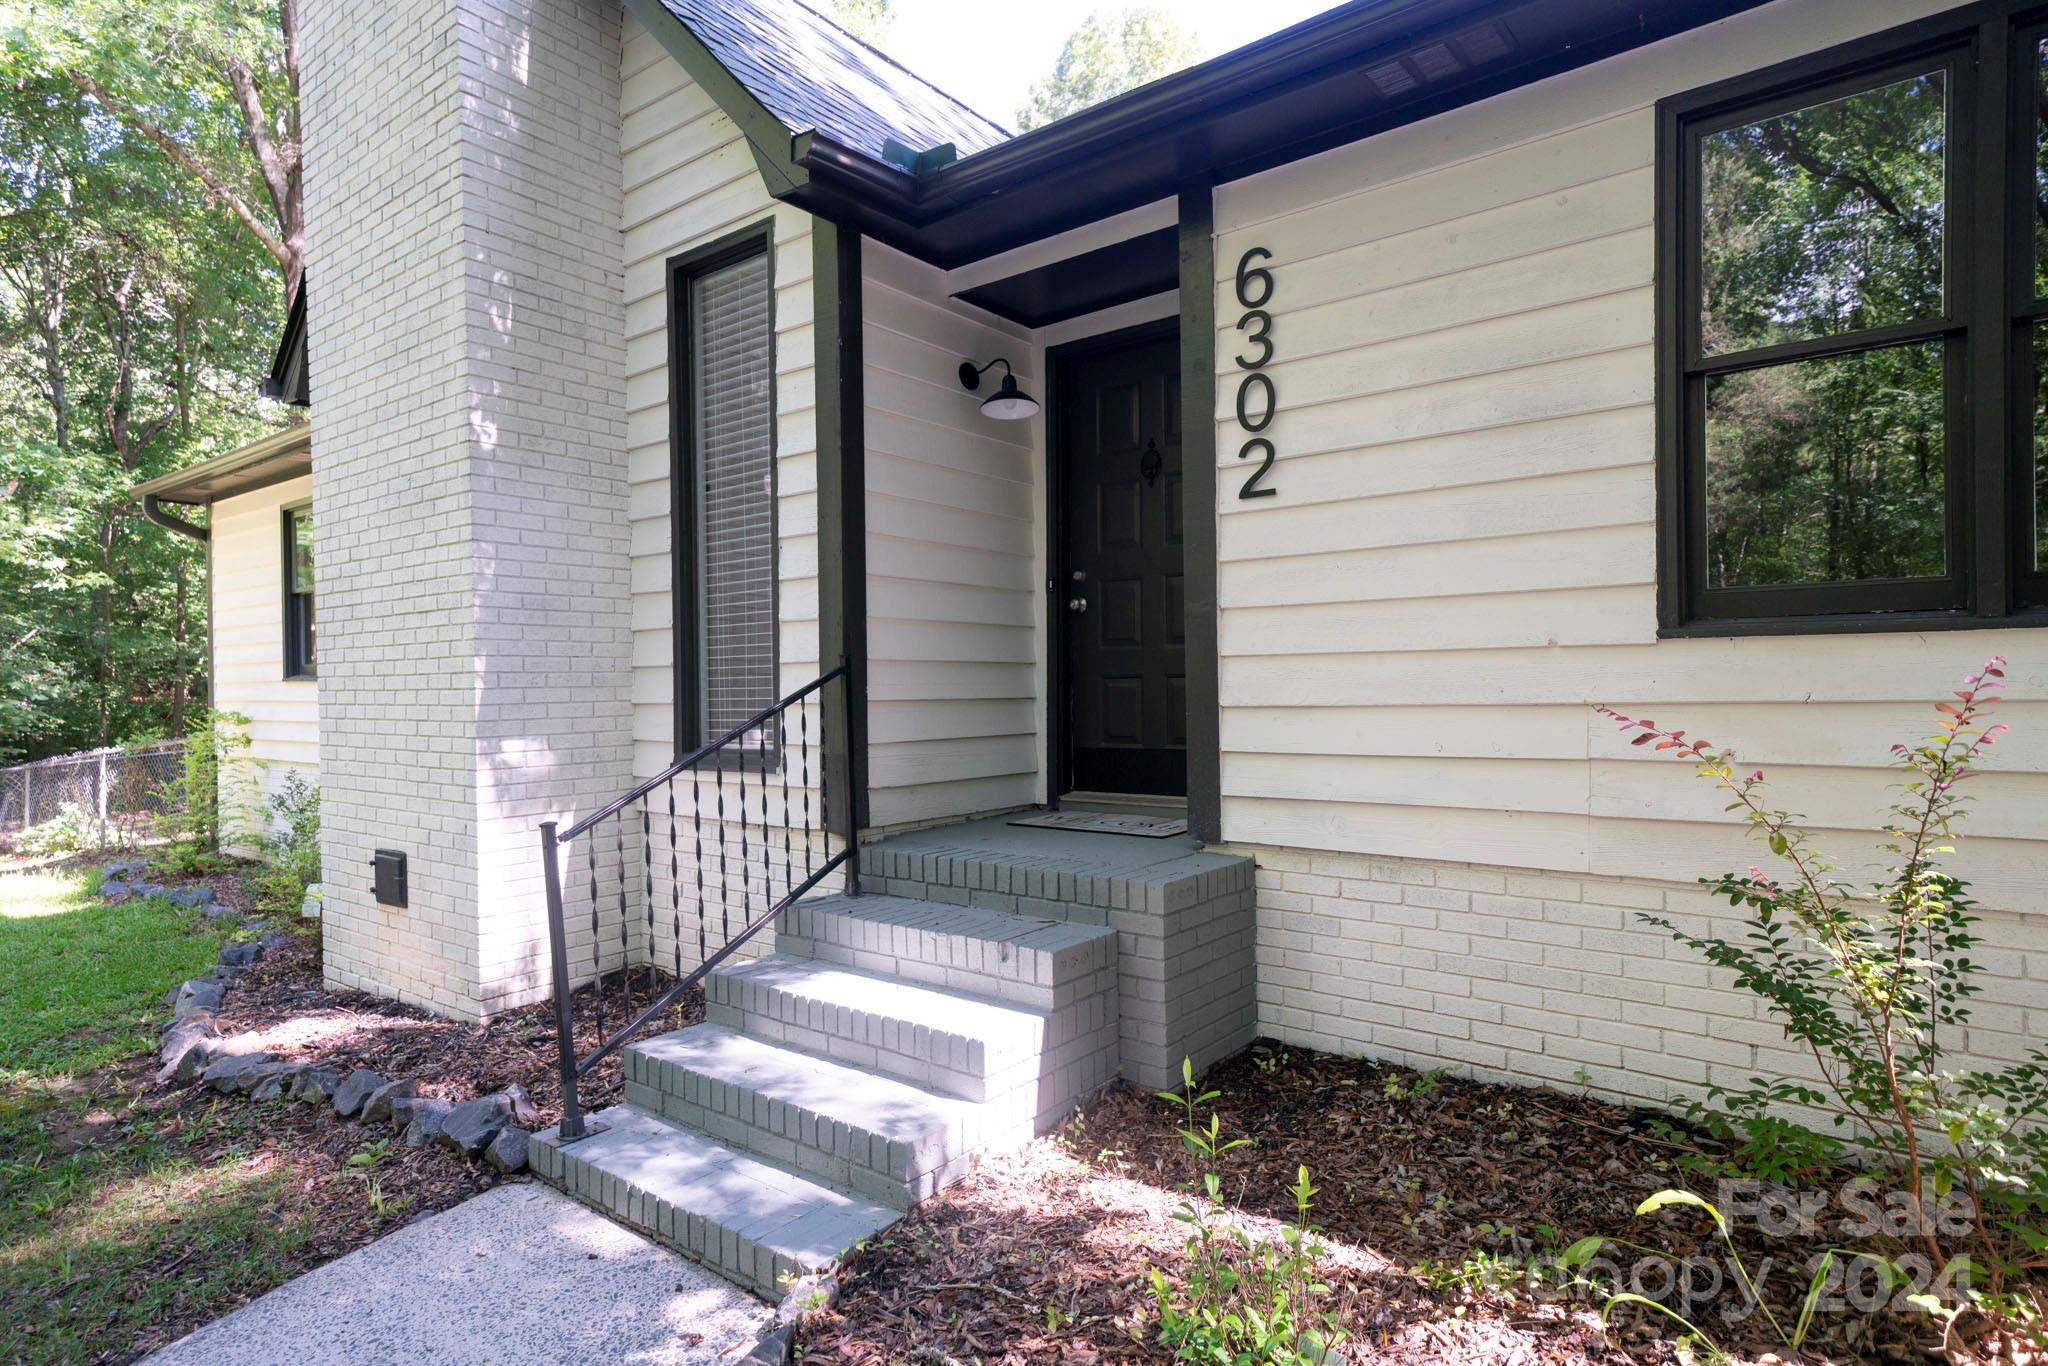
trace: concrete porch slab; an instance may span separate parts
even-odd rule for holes
[[[771,1319],[773,1310],[735,1286],[543,1185],[522,1183],[500,1186],[309,1272],[146,1359],[150,1366],[268,1366],[286,1360],[305,1366],[337,1366],[376,1361],[456,1363],[614,1361],[684,1366],[734,1360]]]
[[[1117,931],[1122,1073],[1128,1079],[1154,1090],[1177,1085],[1184,1056],[1199,1070],[1249,1044],[1256,1030],[1254,864],[1245,856],[1205,850],[1191,834],[1159,838],[1012,825],[1006,814],[890,836],[862,848],[862,886],[870,892],[1077,924],[1107,926]]]

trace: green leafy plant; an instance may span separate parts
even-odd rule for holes
[[[1789,1328],[1771,1309],[1736,1248],[1726,1219],[1710,1201],[1683,1189],[1665,1189],[1650,1196],[1638,1205],[1635,1214],[1641,1218],[1673,1205],[1698,1208],[1707,1214],[1728,1254],[1730,1264],[1750,1303],[1755,1304],[1779,1344],[1795,1354],[1803,1350],[1838,1255],[1871,1264],[1888,1290],[1905,1279],[1890,1261],[1874,1253],[1826,1250],[1815,1265],[1799,1305],[1799,1312]],[[1602,1324],[1609,1322],[1616,1310],[1628,1305],[1640,1306],[1673,1320],[1682,1330],[1681,1346],[1706,1352],[1710,1361],[1727,1360],[1727,1351],[1683,1312],[1635,1291],[1617,1291],[1580,1279],[1577,1283],[1603,1294]],[[1566,1268],[1581,1269],[1609,1243],[1654,1256],[1666,1255],[1639,1244],[1596,1235],[1578,1240],[1559,1255],[1558,1262]]]
[[[61,803],[56,817],[23,831],[17,842],[18,851],[28,856],[40,858],[74,853],[93,845],[99,840],[101,828],[95,814],[79,802],[67,801]]]
[[[1412,1079],[1400,1074],[1390,1075],[1383,1079],[1382,1091],[1386,1098],[1392,1100],[1412,1100],[1426,1098],[1435,1094],[1440,1089],[1441,1081],[1447,1070],[1443,1067],[1437,1067],[1416,1073]]]
[[[1212,1108],[1204,1125],[1197,1110],[1218,1098],[1221,1092],[1197,1088],[1190,1059],[1184,1059],[1182,1088],[1156,1093],[1181,1109],[1182,1123],[1176,1127],[1193,1168],[1193,1179],[1183,1187],[1188,1197],[1174,1217],[1188,1226],[1186,1281],[1181,1286],[1156,1266],[1149,1269],[1149,1281],[1160,1320],[1159,1341],[1174,1350],[1176,1360],[1242,1366],[1265,1363],[1281,1366],[1323,1362],[1344,1336],[1333,1315],[1318,1311],[1317,1302],[1330,1288],[1317,1279],[1316,1266],[1323,1250],[1314,1238],[1309,1215],[1317,1191],[1304,1164],[1291,1188],[1296,1213],[1276,1242],[1256,1240],[1231,1216],[1222,1194],[1220,1157],[1250,1141],[1222,1137],[1220,1119]]]
[[[255,838],[261,861],[247,876],[249,894],[259,909],[290,914],[300,911],[307,888],[320,880],[320,801],[318,789],[296,771],[287,772],[265,804],[264,831]]]
[[[240,714],[206,710],[192,717],[177,773],[157,790],[163,810],[156,820],[156,832],[168,845],[155,859],[166,871],[188,875],[219,871],[229,865],[221,854],[225,830],[243,823],[253,784],[245,771],[249,718]]]
[[[1780,878],[1754,868],[1701,881],[1752,919],[1743,942],[1689,933],[1656,916],[1644,916],[1762,998],[1772,1016],[1813,1059],[1816,1079],[1757,1075],[1747,1087],[1713,1086],[1697,1112],[1732,1143],[1737,1166],[1780,1180],[1855,1158],[1870,1160],[1907,1206],[1910,1242],[1957,1285],[1964,1303],[1991,1318],[1997,1331],[2039,1337],[2040,1291],[2014,1274],[2042,1262],[2035,1248],[2048,1193],[2048,1049],[1995,1071],[1959,1066],[1949,1056],[1971,1017],[1978,937],[1966,884],[1939,866],[1967,803],[1966,781],[2006,727],[1987,720],[2003,686],[2005,660],[1995,656],[1936,709],[1940,719],[1933,735],[1891,748],[1902,775],[1885,829],[1891,866],[1868,887],[1849,883],[1792,813],[1770,804],[1762,770],[1741,771],[1732,751],[1602,706],[1598,709],[1645,745],[1692,763],[1787,870]],[[1967,1232],[1955,1233],[1928,1206],[1956,1191],[1964,1197]],[[1785,1115],[1792,1105],[1830,1112],[1837,1135],[1818,1133]]]

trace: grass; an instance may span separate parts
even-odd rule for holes
[[[8,1324],[8,1361],[38,1364],[130,1360],[153,1326],[205,1317],[285,1279],[311,1230],[310,1217],[294,1210],[292,1174],[257,1139],[258,1112],[231,1104],[191,1110],[147,1103],[140,1086],[169,987],[208,968],[225,936],[197,914],[152,897],[107,907],[96,898],[97,874],[40,872],[0,875],[0,1321]]]
[[[164,1017],[163,995],[178,982],[205,972],[215,960],[226,933],[208,927],[199,913],[158,898],[132,899],[119,906],[105,906],[95,895],[98,873],[56,872],[0,874],[0,1086],[88,1070],[149,1048]]]

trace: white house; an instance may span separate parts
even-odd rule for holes
[[[1003,1134],[1105,1079],[1215,1059],[1254,1036],[1652,1101],[1799,1062],[1751,999],[1637,916],[1721,917],[1694,881],[1760,857],[1686,767],[1631,749],[1591,707],[1605,701],[1737,746],[1856,864],[1873,859],[1891,741],[1924,733],[1928,706],[1994,652],[2011,657],[2013,737],[1982,780],[1958,864],[1983,900],[1988,980],[1966,1043],[1981,1058],[2018,1058],[2044,1030],[2048,787],[2048,513],[2034,411],[2036,114],[2043,37],[2013,0],[1362,0],[1028,134],[1014,135],[791,0],[331,0],[303,16],[309,273],[304,362],[318,392],[319,715],[329,979],[470,1018],[541,998],[552,984],[540,822],[556,823],[565,980],[647,960],[687,972],[803,884],[852,824],[868,896],[789,909],[709,978],[714,1035],[628,1047],[631,1105],[544,1168],[686,1246],[691,1191],[660,1191],[624,1150],[746,1154],[818,1177],[826,1193],[778,1210],[817,1236],[779,1240],[728,1221],[706,1255],[757,1281],[850,1233],[818,1212],[847,1190],[888,1207],[944,1184],[978,1139],[925,1148],[873,1117],[836,1116],[878,1155],[818,1147],[816,1095],[860,1092],[854,1061],[956,1105],[1004,1101],[990,1068],[891,1051],[903,1024],[1008,1008],[1047,1022],[1029,1103],[986,1131]],[[1048,807],[1186,815],[1180,840],[1012,827],[1013,813]],[[781,1099],[790,1130],[718,1106]],[[734,726],[743,738],[691,769],[670,767]],[[999,1053],[995,1015],[957,1041]],[[957,1139],[955,1111],[901,1103]],[[823,677],[800,705],[744,722]]]

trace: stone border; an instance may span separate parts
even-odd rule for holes
[[[407,1146],[420,1147],[434,1143],[507,1174],[525,1170],[528,1160],[528,1143],[537,1115],[530,1096],[516,1083],[489,1095],[461,1102],[419,1097],[412,1079],[389,1080],[372,1069],[359,1067],[346,1074],[328,1064],[284,1061],[262,1047],[261,1034],[221,1035],[219,1021],[227,991],[271,951],[290,941],[264,917],[251,915],[242,921],[242,930],[269,930],[258,939],[230,941],[207,976],[184,981],[165,997],[173,1016],[159,1033],[157,1085],[206,1086],[221,1094],[263,1101],[283,1099],[331,1105],[336,1117],[386,1122]],[[211,889],[188,889],[206,894],[203,899],[181,900],[160,885],[141,881],[141,862],[123,861],[107,866],[118,891],[134,895],[168,895],[179,904],[204,907],[211,917],[235,913],[227,907],[213,908]]]

